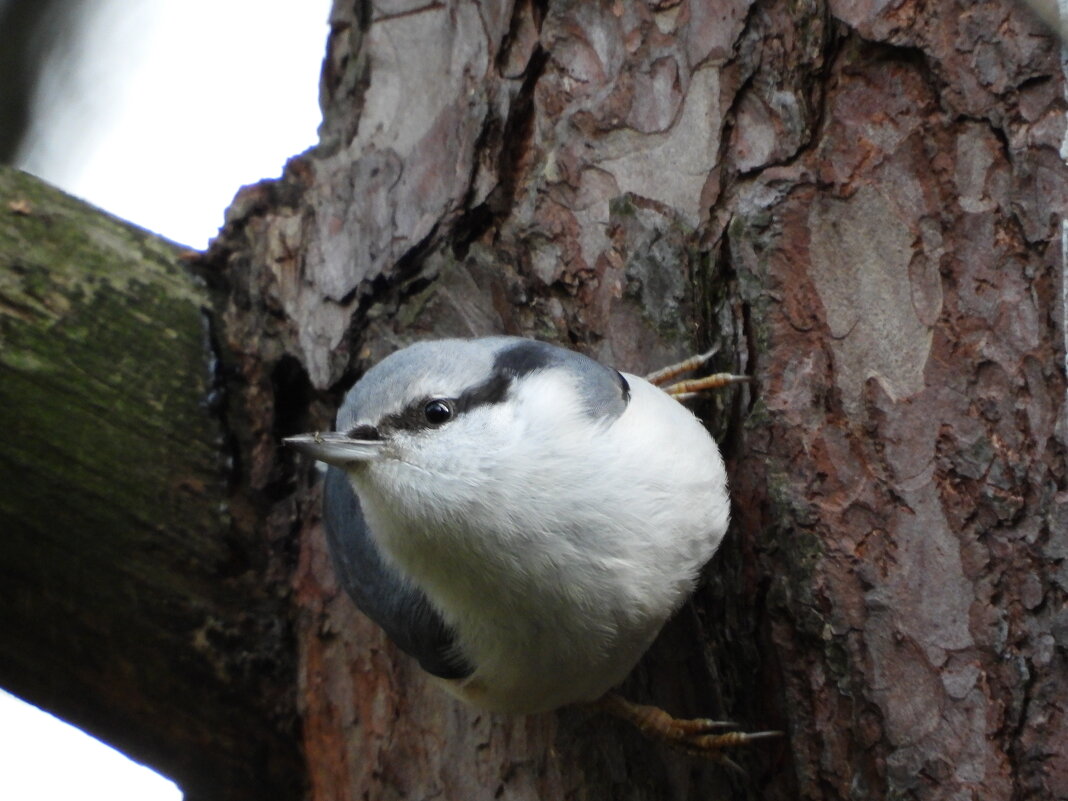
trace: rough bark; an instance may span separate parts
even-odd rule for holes
[[[287,653],[285,606],[267,591],[264,545],[238,537],[225,510],[228,493],[223,422],[210,401],[214,381],[209,343],[207,291],[178,257],[181,249],[8,168],[0,170],[0,511],[0,685],[69,720],[180,782],[188,798],[262,798],[267,791],[299,792],[298,752],[292,736],[292,662]]]
[[[282,179],[244,189],[201,267],[213,291],[224,417],[232,446],[229,537],[252,556],[222,582],[228,604],[245,592],[293,624],[297,702],[309,797],[314,799],[487,798],[1060,798],[1068,796],[1068,613],[1064,294],[1060,241],[1068,177],[1060,152],[1065,135],[1065,88],[1057,43],[1021,7],[1008,2],[873,3],[764,0],[378,3],[336,2],[324,71],[322,144],[290,162]],[[753,374],[753,387],[718,396],[701,408],[728,455],[737,521],[695,601],[670,625],[624,689],[675,711],[730,717],[751,728],[784,728],[788,737],[741,754],[746,778],[660,749],[622,726],[577,709],[524,719],[478,714],[443,695],[338,592],[319,531],[317,474],[278,447],[281,435],[327,427],[342,392],[371,362],[416,337],[521,333],[570,344],[620,367],[640,372],[713,342],[722,346],[719,366]],[[223,649],[239,655],[262,631]]]
[[[907,4],[892,10],[833,3],[829,10],[846,27],[828,64],[816,137],[796,159],[738,186],[722,253],[737,275],[761,394],[744,425],[734,477],[741,542],[754,544],[757,575],[769,577],[766,599],[770,639],[782,675],[799,786],[806,797],[1068,798],[1065,558],[1068,554],[1062,225],[1065,203],[1063,80],[1055,46],[1018,6],[942,4],[926,10]]]
[[[697,600],[656,645],[627,690],[683,712],[711,713],[790,733],[784,743],[744,754],[749,772],[731,791],[773,798],[1051,798],[1068,794],[1066,738],[1064,372],[1058,241],[1065,196],[1063,79],[1056,43],[1022,7],[1010,4],[729,1],[476,3],[337,2],[323,80],[323,145],[291,163],[283,180],[246,190],[208,261],[230,293],[225,342],[247,386],[232,395],[240,417],[261,421],[241,440],[253,489],[279,485],[296,466],[277,449],[276,433],[327,426],[340,393],[366,365],[415,337],[509,332],[566,342],[619,366],[640,371],[712,341],[723,345],[723,365],[755,375],[753,392],[705,408],[730,457],[738,522]],[[659,750],[611,723],[576,711],[519,720],[480,714],[445,698],[348,605],[330,574],[318,525],[315,475],[304,471],[273,509],[276,530],[299,525],[299,564],[294,579],[304,744],[313,798],[688,798],[726,791],[723,771]]]

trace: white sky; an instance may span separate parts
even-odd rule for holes
[[[94,0],[85,26],[86,40],[41,88],[46,115],[21,166],[60,187],[137,224],[192,247],[203,249],[222,223],[225,210],[239,186],[279,175],[286,160],[316,143],[319,121],[318,78],[328,30],[329,0]],[[182,795],[175,785],[74,728],[0,691],[0,799],[11,801],[177,801]]]
[[[187,245],[202,249],[223,222],[223,213],[240,186],[279,175],[286,160],[316,143],[319,120],[318,80],[328,29],[329,0],[143,0],[137,4],[118,0],[93,0],[86,26],[87,42],[71,56],[74,63],[58,70],[41,90],[52,98],[23,167],[111,212]]]
[[[138,764],[81,731],[4,692],[0,692],[0,797],[8,801],[131,801],[139,798],[148,801],[179,801],[183,794],[173,783],[147,768]]]

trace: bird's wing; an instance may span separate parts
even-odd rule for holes
[[[447,679],[467,678],[474,670],[456,651],[453,632],[418,587],[405,580],[397,570],[383,559],[364,518],[357,495],[342,469],[329,466],[324,484],[323,511],[328,543],[335,571],[343,587],[359,609],[379,625],[399,648],[415,658],[428,673]]]

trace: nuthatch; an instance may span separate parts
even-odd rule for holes
[[[716,756],[720,749],[771,733],[711,735],[718,721],[674,719],[657,708],[633,704],[609,692],[625,678],[667,620],[691,594],[699,572],[716,550],[728,526],[729,500],[723,459],[705,427],[672,396],[742,379],[727,375],[660,388],[642,377],[618,372],[578,353],[526,338],[423,341],[394,353],[372,367],[348,393],[337,417],[336,432],[289,437],[286,443],[329,465],[324,488],[324,517],[330,550],[341,583],[360,609],[455,696],[486,710],[532,714],[568,704],[594,702],[685,750]],[[649,377],[660,384],[701,363],[697,358]]]

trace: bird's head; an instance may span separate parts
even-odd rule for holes
[[[416,468],[438,473],[439,462],[449,462],[448,451],[477,446],[480,432],[484,435],[488,408],[503,402],[513,379],[494,369],[494,351],[485,340],[444,340],[419,343],[394,353],[371,368],[347,394],[337,416],[336,431],[318,432],[286,438],[285,443],[320,461],[340,467],[351,474],[358,474],[373,464],[387,461],[400,462]]]
[[[371,368],[347,394],[337,416],[336,431],[304,434],[285,439],[285,443],[316,459],[340,467],[358,482],[367,474],[396,475],[398,470],[420,473],[424,482],[439,480],[471,482],[491,468],[495,456],[527,437],[541,440],[565,434],[561,425],[592,426],[621,414],[630,396],[625,382],[617,372],[579,354],[540,342],[508,336],[467,340],[454,339],[421,342],[395,352]]]

